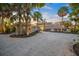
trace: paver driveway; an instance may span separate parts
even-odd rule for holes
[[[39,33],[34,36],[26,38],[12,38],[8,36],[10,35],[0,35],[0,55],[4,55],[17,56],[19,55],[24,56],[65,56],[63,55],[67,56],[65,55],[70,56],[71,56],[75,55],[73,51],[71,50],[72,46],[73,39],[77,39],[78,37],[78,35],[72,34],[66,34],[60,33],[46,32],[41,32],[43,33]]]

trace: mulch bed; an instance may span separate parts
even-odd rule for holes
[[[73,45],[73,51],[77,54],[75,55],[79,56],[79,43],[77,43]]]
[[[18,35],[14,34],[11,34],[10,37],[15,38],[23,38],[30,37],[35,35],[40,31],[34,31],[36,32],[32,32],[30,35],[22,34]]]

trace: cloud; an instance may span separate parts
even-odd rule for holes
[[[50,7],[47,5],[44,6],[44,7],[37,9],[39,8],[34,8],[33,11],[45,10],[52,10],[52,7]]]
[[[68,7],[69,7],[69,4],[64,5]]]
[[[46,19],[46,21],[51,22],[55,22],[60,21],[60,17],[57,16],[59,15],[52,15],[46,12],[45,12],[43,13],[42,14],[44,19]]]
[[[38,9],[34,9],[33,11],[40,11]]]
[[[48,13],[48,12],[44,12],[42,13],[44,20],[45,18],[47,22],[56,22],[61,21],[61,17],[60,17],[56,14],[54,15]],[[68,20],[67,16],[69,15],[65,16],[64,19],[65,21]]]
[[[46,5],[43,7],[41,8],[44,9],[52,10],[52,8]]]

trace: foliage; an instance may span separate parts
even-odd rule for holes
[[[18,30],[15,31],[18,31],[18,34],[21,34],[21,30],[24,30],[20,27],[22,27],[22,22],[20,21],[25,21],[25,23],[26,27],[25,25],[26,30],[26,34],[27,34],[28,24],[30,24],[31,19],[32,15],[31,14],[33,9],[36,8],[41,8],[46,4],[42,3],[4,3],[6,4],[2,3],[0,5],[0,15],[2,22],[3,27],[5,27],[5,25],[9,24],[10,25],[10,23],[14,23],[14,21],[18,21],[19,19],[19,22],[17,22],[19,26],[17,26]],[[6,22],[8,23],[4,25],[4,20],[5,18],[9,18],[10,20],[10,22]],[[37,13],[35,17],[36,17],[41,19],[41,13]],[[14,12],[18,12],[17,13],[16,15],[11,14]],[[6,29],[10,29],[9,26],[7,27],[6,28]],[[37,14],[38,14],[38,15],[37,16]],[[4,31],[4,30],[3,29],[3,31]]]
[[[62,7],[58,10],[58,16],[62,17],[67,15],[68,11],[68,7],[64,6]]]

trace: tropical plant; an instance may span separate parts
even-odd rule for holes
[[[25,27],[26,29],[25,29],[26,30],[25,32],[27,36],[27,32],[28,32],[28,25],[30,22],[31,21],[31,13],[32,13],[32,11],[34,8],[40,8],[43,7],[45,4],[42,3],[19,3],[19,4],[18,3],[12,3],[11,5],[10,3],[6,3],[4,4],[4,3],[2,3],[0,4],[0,18],[1,18],[1,23],[3,25],[4,22],[4,18],[10,18],[12,23],[13,22],[19,20],[19,22],[17,23],[19,25],[17,26],[17,30],[16,30],[19,36],[21,34],[21,31],[22,31],[22,22],[20,22],[25,20]],[[12,14],[14,12],[18,13],[15,16]],[[2,31],[4,31],[4,29],[2,28]],[[3,27],[3,26],[2,27]]]
[[[19,26],[18,30],[18,34],[20,34],[21,30],[20,32],[21,28],[22,30],[21,26],[22,28],[21,23],[21,19],[25,20],[25,26],[26,30],[25,28],[26,32],[25,30],[26,35],[28,35],[28,24],[30,23],[31,19],[30,15],[31,17],[31,13],[32,9],[36,8],[40,8],[43,7],[44,4],[39,3],[35,4],[37,3],[32,4],[34,3],[28,3],[24,4],[13,4],[11,5],[15,8],[11,10],[18,12],[17,16],[19,17],[19,24],[18,28]],[[23,14],[23,18],[22,16]]]
[[[2,31],[2,32],[6,31],[4,29],[4,23],[3,25],[4,21],[4,18],[7,17],[7,19],[10,15],[9,9],[10,5],[7,3],[3,4],[5,3],[1,3],[0,6],[0,15],[1,19]]]
[[[72,25],[70,21],[64,21],[64,25],[68,30],[71,25]]]
[[[74,33],[76,31],[76,27],[78,22],[79,22],[79,3],[70,3],[69,6],[71,10],[72,11],[69,15],[70,20],[75,22],[74,29]]]
[[[62,23],[63,21],[63,17],[67,15],[68,11],[68,7],[64,6],[65,7],[61,7],[58,11],[58,16],[62,17]]]
[[[39,30],[39,25],[38,27],[39,20],[42,20],[42,16],[40,12],[36,11],[35,13],[34,11],[34,17],[37,19],[35,19],[37,22],[37,27]]]
[[[58,16],[62,17],[62,26],[63,24],[64,20],[63,22],[63,17],[67,15],[68,11],[68,7],[64,6],[59,9],[57,15],[58,13]],[[63,28],[60,29],[63,31]]]

